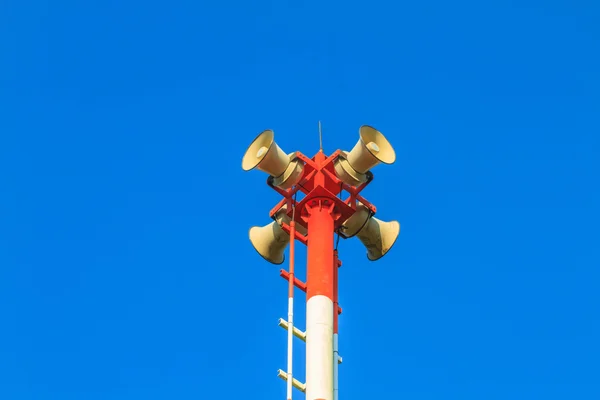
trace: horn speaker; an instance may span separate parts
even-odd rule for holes
[[[361,230],[356,235],[366,248],[367,250],[367,258],[372,261],[376,261],[385,255],[391,248],[394,244],[400,232],[400,225],[397,221],[385,222],[373,217],[371,217]]]
[[[271,176],[273,185],[283,189],[287,189],[298,183],[302,176],[304,167],[303,163],[295,157],[295,153],[287,154],[280,148],[274,140],[274,134],[273,130],[265,130],[255,138],[246,151],[242,160],[242,170],[247,171],[257,168]]]
[[[255,250],[266,260],[274,264],[280,264],[284,262],[285,258],[284,252],[290,240],[289,234],[283,230],[281,226],[284,222],[288,225],[292,220],[286,213],[288,205],[284,205],[275,216],[276,220],[262,227],[257,226],[250,228],[249,233],[250,240]],[[307,231],[302,225],[296,224],[296,228],[299,233],[306,235]]]
[[[357,236],[367,249],[367,256],[369,260],[374,261],[379,259],[385,255],[391,248],[394,244],[400,232],[400,225],[397,221],[385,222],[373,217],[370,210],[361,202],[357,202],[356,212],[342,224],[341,234],[346,238]]]
[[[341,232],[344,238],[349,238],[355,236],[367,223],[371,216],[371,212],[365,205],[360,202],[357,202],[356,210],[353,215],[344,222],[341,227]]]
[[[380,163],[391,164],[395,161],[396,156],[393,148],[383,134],[371,126],[364,125],[359,128],[359,140],[350,152],[343,152],[341,156],[337,159],[334,165],[337,177],[349,185],[356,186],[367,181],[366,173],[372,168]]]
[[[285,258],[284,251],[289,242],[289,237],[276,221],[262,227],[252,227],[249,231],[249,237],[252,244],[256,251],[266,260],[274,264],[282,264]]]

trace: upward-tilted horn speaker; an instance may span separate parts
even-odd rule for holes
[[[286,154],[277,144],[274,140],[274,132],[271,130],[265,130],[255,138],[246,151],[242,160],[242,169],[248,171],[256,168],[266,173],[271,176],[273,185],[283,189],[287,189],[298,183],[302,176],[304,164],[295,157],[295,153]]]
[[[383,134],[371,126],[364,125],[359,128],[359,140],[351,151],[342,153],[335,163],[335,170],[337,177],[349,185],[356,186],[366,181],[367,177],[366,173],[372,168],[380,163],[391,164],[395,161],[396,156],[393,148]]]
[[[288,207],[284,205],[277,213],[275,217],[276,220],[262,227],[252,227],[249,231],[249,237],[252,244],[256,251],[266,260],[274,264],[282,264],[285,258],[284,251],[290,240],[289,234],[283,230],[281,226],[284,222],[289,225],[291,219],[286,213]],[[296,224],[296,228],[298,232],[306,235],[307,231],[303,226]]]

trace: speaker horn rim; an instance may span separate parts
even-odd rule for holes
[[[274,140],[274,131],[271,129],[266,129],[257,135],[252,141],[248,147],[242,159],[242,169],[245,171],[249,171],[255,169],[260,163],[263,159],[267,157],[268,154],[271,150],[273,146]],[[267,145],[268,149],[253,165],[246,159],[250,157],[250,150],[252,147],[264,134],[270,139],[267,139],[269,144]],[[247,165],[252,165],[251,167]]]
[[[368,260],[373,262],[377,261],[381,259],[390,252],[399,237],[401,227],[399,222],[395,220],[388,222],[394,224],[398,226],[398,230],[396,235],[394,239],[386,252],[381,255],[380,257],[371,259],[369,256],[369,252],[367,250],[367,258]]]
[[[381,163],[389,165],[394,163],[396,159],[395,151],[393,147],[389,141],[382,132],[372,126],[368,125],[362,125],[359,129],[359,136],[364,148],[368,151],[370,155],[376,158]],[[367,130],[371,130],[375,131],[375,136],[379,135],[384,142],[386,147],[388,147],[391,152],[390,157],[385,159],[381,158],[381,152],[374,153],[367,147],[368,142],[364,139],[364,136],[367,135]]]
[[[249,229],[248,234],[252,248],[266,261],[272,264],[276,265],[280,265],[284,263],[285,261],[285,253],[282,254],[282,258],[281,262],[275,262],[267,258],[262,254],[258,251],[258,250],[254,245],[251,235],[251,231],[256,228],[256,229],[260,229],[262,227],[258,226],[254,226],[250,228]]]

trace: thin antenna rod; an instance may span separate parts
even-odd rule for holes
[[[321,153],[323,151],[322,140],[322,136],[321,121],[318,122],[319,133],[320,149]]]

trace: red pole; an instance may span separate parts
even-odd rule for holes
[[[307,203],[303,212],[303,217],[308,226],[307,261],[307,300],[306,323],[306,400],[333,400],[333,357],[334,267],[332,261],[334,257],[334,224],[339,215],[335,208],[334,200],[323,197],[313,199]],[[321,170],[314,175],[314,186],[325,186],[325,175]],[[320,166],[325,162],[325,155],[320,151],[315,157],[315,163]]]
[[[305,210],[308,215],[307,286],[306,337],[306,400],[333,400],[333,298],[334,276],[333,266],[334,236],[334,203],[326,198],[316,198],[307,204]]]
[[[334,205],[331,201],[325,198],[320,198],[312,201],[306,208],[309,214],[308,221],[308,228],[307,271],[307,302],[312,297],[318,295],[323,295],[333,301],[333,268],[332,264],[334,247],[334,217],[332,213]]]

